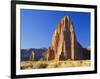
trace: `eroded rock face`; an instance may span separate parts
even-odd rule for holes
[[[46,60],[69,60],[67,59],[74,60],[78,60],[82,59],[82,54],[83,50],[82,52],[82,47],[78,42],[76,38],[75,32],[73,26],[73,25],[69,17],[70,16],[64,16],[58,24],[53,35],[53,36],[52,40],[51,45],[46,52],[45,57]]]

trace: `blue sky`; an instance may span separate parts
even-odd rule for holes
[[[65,16],[69,16],[73,24],[75,31],[77,39],[79,42],[83,47],[87,47],[90,46],[90,13],[86,12],[75,12],[61,11],[57,11],[43,10],[39,10],[25,9],[21,9],[20,13],[21,17],[21,31],[20,29],[21,33],[21,49],[38,48],[48,48],[50,46],[52,39],[53,34],[57,25],[61,19],[62,18]]]

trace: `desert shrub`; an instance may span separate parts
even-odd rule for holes
[[[84,63],[82,62],[84,61],[80,60],[80,64]]]
[[[48,65],[49,64],[43,63],[39,63],[38,66],[38,68],[46,68]]]
[[[54,65],[55,68],[59,67],[59,64],[58,63]]]

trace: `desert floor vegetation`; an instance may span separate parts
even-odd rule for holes
[[[86,67],[91,65],[90,60],[74,60],[60,61],[53,60],[51,61],[44,61],[40,60],[42,61],[21,61],[20,66],[21,64],[21,69],[36,69],[49,68],[60,68],[73,67]]]

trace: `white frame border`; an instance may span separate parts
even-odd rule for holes
[[[61,72],[59,73],[64,72],[70,72],[85,71],[89,71],[94,70],[94,26],[95,28],[94,23],[95,22],[94,19],[95,19],[94,16],[94,9],[82,8],[67,7],[63,7],[51,6],[47,6],[33,5],[29,5],[17,4],[16,7],[16,75],[21,75],[25,74],[23,75],[28,74],[41,74],[45,73],[43,74],[48,73],[54,73]],[[43,10],[47,10],[62,11],[71,11],[75,12],[73,11],[78,12],[90,12],[91,14],[91,21],[90,19],[91,23],[91,40],[92,38],[91,43],[91,66],[89,67],[83,67],[85,68],[81,67],[77,67],[71,68],[72,67],[66,68],[57,68],[43,69],[39,69],[25,70],[21,70],[20,67],[20,9],[30,9]]]

